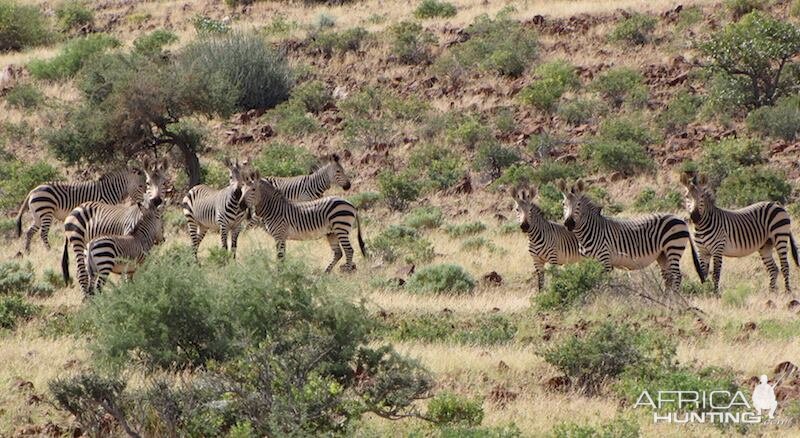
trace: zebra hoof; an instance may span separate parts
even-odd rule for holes
[[[345,264],[340,267],[340,271],[343,272],[352,272],[356,271],[356,265],[354,264],[349,264],[351,265]]]

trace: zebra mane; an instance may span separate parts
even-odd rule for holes
[[[585,193],[581,193],[580,196],[580,201],[581,205],[591,212],[595,212],[601,214],[602,210],[602,206],[600,205]]]

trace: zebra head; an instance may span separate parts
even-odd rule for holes
[[[351,186],[351,183],[340,162],[340,156],[335,153],[326,157],[327,161],[326,168],[329,179],[345,190],[349,190]]]
[[[147,189],[147,178],[145,172],[141,169],[134,167],[125,172],[125,178],[128,195],[133,202],[141,202],[143,199]]]
[[[168,163],[166,158],[159,161],[151,161],[147,159],[143,162],[144,170],[146,176],[147,192],[146,198],[154,202],[156,206],[163,202],[163,194],[166,183],[166,177],[165,173],[168,168]]]
[[[685,200],[685,205],[693,222],[697,222],[702,217],[715,205],[715,195],[708,183],[708,177],[704,174],[698,174],[695,172],[686,172],[681,175],[681,182],[686,189]]]
[[[563,205],[564,211],[564,225],[569,231],[573,231],[577,228],[581,228],[590,216],[600,216],[602,208],[593,203],[591,199],[585,194],[586,187],[584,181],[579,179],[575,184],[568,188],[564,181],[560,180],[557,185],[564,197]]]
[[[527,234],[531,228],[531,215],[534,207],[533,200],[536,195],[536,188],[533,187],[529,189],[518,188],[513,191],[512,196],[515,202],[515,208],[520,226],[521,230]]]
[[[245,209],[254,209],[260,197],[261,193],[262,182],[259,171],[255,169],[245,172],[244,179],[244,185],[242,192],[240,203],[240,208]],[[267,180],[264,180],[268,186],[272,187]]]
[[[142,213],[142,216],[134,227],[132,234],[143,235],[146,240],[153,244],[159,244],[165,242],[164,234],[163,215],[165,204],[161,202],[152,202],[156,199],[152,199],[138,205]]]

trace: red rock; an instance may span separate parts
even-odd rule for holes
[[[787,305],[787,309],[790,311],[797,313],[800,308],[800,301],[793,299]]]
[[[569,378],[565,376],[556,376],[546,380],[543,385],[545,390],[552,391],[564,391],[569,387],[571,383]]]
[[[483,279],[486,284],[493,286],[501,286],[503,281],[501,276],[495,271],[491,271],[483,276]]]
[[[756,323],[754,322],[747,322],[742,327],[744,331],[755,331],[757,327]]]
[[[518,393],[508,390],[505,386],[497,385],[489,391],[488,399],[501,407],[504,407],[508,404],[516,400],[518,396]]]

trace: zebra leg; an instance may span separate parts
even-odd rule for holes
[[[236,252],[238,243],[238,239],[239,235],[243,228],[247,224],[241,224],[234,227],[231,231],[231,245],[230,250],[234,259],[236,258]]]
[[[790,271],[788,259],[788,239],[783,239],[777,242],[776,248],[778,255],[780,261],[781,269],[784,279],[786,293],[792,294],[791,290],[790,281]]]
[[[197,259],[198,250],[201,243],[204,237],[205,233],[205,229],[201,228],[191,217],[187,223],[188,230],[190,237],[192,246],[195,257]]]
[[[279,261],[283,260],[285,256],[286,240],[284,239],[277,239],[276,237],[276,245],[277,257],[278,261]]]
[[[89,293],[90,286],[89,281],[90,281],[88,271],[86,266],[85,251],[85,246],[80,242],[76,242],[73,246],[73,251],[75,255],[78,280],[81,290],[85,294]]]
[[[226,226],[221,224],[220,228],[220,232],[221,244],[223,250],[228,251],[228,231]]]
[[[771,294],[777,291],[778,268],[773,259],[772,254],[772,245],[768,243],[761,247],[759,250],[762,260],[768,272],[770,277],[770,281],[769,285]]]
[[[346,263],[340,267],[342,272],[351,272],[356,270],[356,266],[353,261],[354,250],[349,240],[349,229],[347,230],[338,230],[337,235],[339,243],[344,251]]]
[[[721,275],[722,265],[722,255],[713,255],[713,278],[714,290],[715,294],[719,295],[719,287]]]
[[[49,230],[51,225],[54,218],[53,214],[46,214],[42,216],[41,221],[40,236],[43,243],[46,249],[48,250],[52,249],[49,243]]]
[[[662,253],[658,256],[657,261],[659,265],[660,270],[662,279],[664,281],[665,291],[672,291],[672,278],[670,270],[670,265],[666,255]]]
[[[27,255],[30,251],[31,240],[32,240],[34,234],[36,234],[39,229],[39,227],[34,221],[28,229],[25,234],[25,238],[24,249]]]
[[[545,266],[544,263],[539,263],[538,261],[534,263],[534,273],[536,277],[537,293],[541,293],[544,288],[544,284],[545,280],[544,271]]]
[[[342,252],[339,241],[335,234],[329,232],[326,236],[333,254],[333,259],[327,267],[325,271],[327,273],[331,272],[335,266],[342,257]]]

